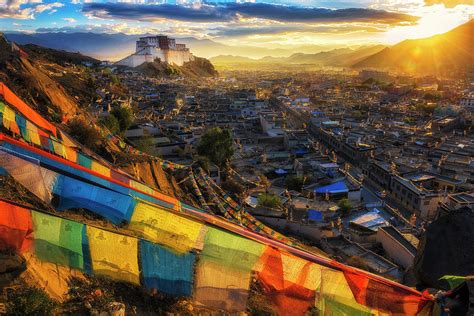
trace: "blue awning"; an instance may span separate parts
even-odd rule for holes
[[[309,209],[307,212],[308,220],[310,220],[318,222],[322,222],[323,220],[323,214],[319,211],[313,209]]]
[[[319,193],[329,193],[333,194],[338,193],[344,193],[349,191],[349,190],[344,181],[340,181],[329,185],[317,188],[316,188],[314,192]]]

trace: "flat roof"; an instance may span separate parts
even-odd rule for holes
[[[392,226],[388,226],[379,228],[382,230],[391,236],[404,247],[412,254],[416,256],[417,250],[413,244],[407,240],[405,236],[394,227]]]

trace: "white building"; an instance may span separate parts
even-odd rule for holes
[[[133,54],[115,63],[116,65],[120,65],[132,67],[136,67],[146,62],[152,62],[156,60],[180,66],[187,62],[194,60],[194,57],[187,47],[183,44],[176,43],[176,40],[162,35],[157,36],[141,37],[136,43],[136,52]]]
[[[473,112],[474,112],[474,92],[472,92],[460,99],[460,105],[462,108],[466,108],[468,111]]]

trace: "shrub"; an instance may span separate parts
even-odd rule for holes
[[[96,129],[85,122],[84,120],[75,118],[68,125],[70,135],[83,145],[95,151],[99,146],[98,145],[101,139],[100,133]]]
[[[290,190],[301,191],[304,184],[305,183],[309,182],[309,180],[302,176],[297,176],[293,175],[291,176],[287,176],[285,179],[285,185],[289,191]]]
[[[99,123],[108,129],[112,134],[116,134],[119,133],[120,129],[120,125],[118,120],[114,115],[110,115],[105,117],[100,118]]]
[[[29,315],[46,316],[53,315],[53,309],[56,307],[57,303],[50,298],[43,290],[35,287],[27,286],[23,286],[7,294],[8,301],[7,306],[7,314],[12,316]]]
[[[126,131],[131,125],[133,122],[133,114],[131,109],[130,108],[118,107],[111,111],[111,115],[116,116],[114,117],[118,120],[120,131],[122,132]]]
[[[153,138],[151,137],[142,137],[136,142],[137,144],[137,149],[141,151],[142,152],[147,153],[151,155],[155,155],[156,151],[156,148],[154,144],[153,143]]]
[[[348,214],[352,208],[353,207],[351,202],[346,198],[340,200],[338,204],[339,207],[344,214]]]
[[[256,204],[260,207],[275,208],[277,208],[281,206],[281,201],[279,197],[275,195],[269,194],[260,194],[257,199],[258,203]]]

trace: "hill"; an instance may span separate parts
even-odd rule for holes
[[[180,76],[184,77],[188,79],[196,79],[204,77],[211,77],[217,75],[217,72],[214,67],[212,63],[208,60],[204,58],[195,57],[194,60],[186,63],[182,66],[170,65],[166,63],[159,61],[144,63],[134,68],[134,69],[139,71],[150,77],[167,77]]]
[[[406,73],[441,74],[462,70],[473,66],[474,57],[472,48],[474,41],[474,19],[446,33],[433,36],[428,38],[413,40],[406,40],[394,46],[386,48],[354,64],[353,68],[371,68],[388,70]]]

